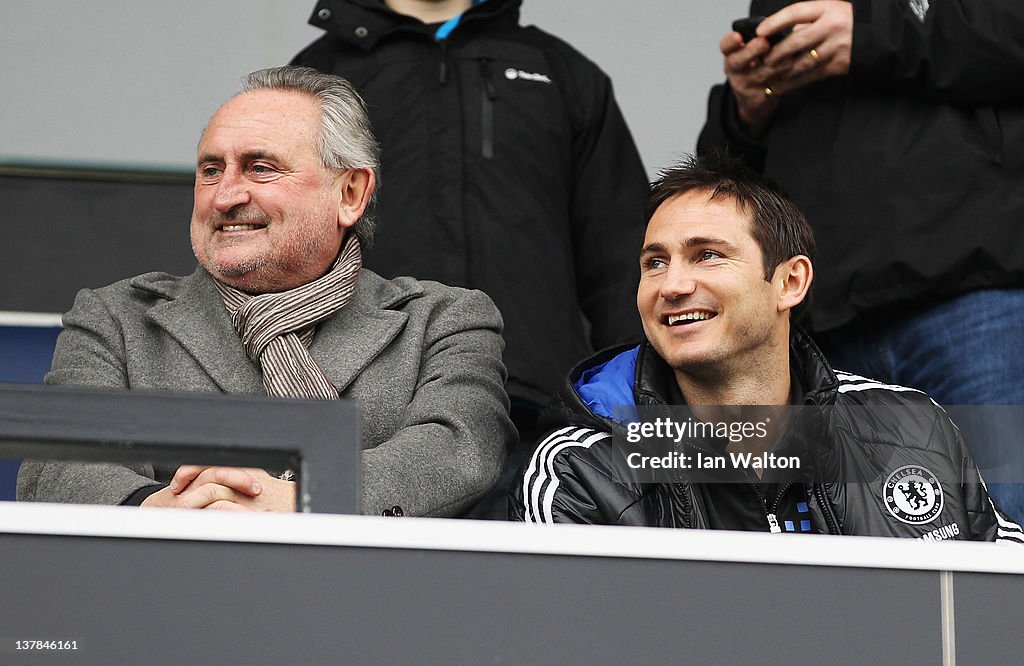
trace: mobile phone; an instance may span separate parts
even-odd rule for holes
[[[762,16],[752,16],[735,20],[732,24],[732,29],[740,34],[745,42],[749,42],[757,36],[756,29],[766,17]],[[782,40],[791,33],[792,27],[787,27],[772,34],[767,37],[769,43],[773,46]]]

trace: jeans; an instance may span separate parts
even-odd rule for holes
[[[814,336],[833,367],[882,381],[922,390],[942,405],[1024,405],[1024,289],[985,289],[941,301],[865,315],[846,326]],[[996,505],[1020,524],[1024,519],[1024,409],[976,410],[999,414],[1006,418],[969,418],[969,426],[955,419],[980,469],[997,469],[1000,482],[987,484]]]

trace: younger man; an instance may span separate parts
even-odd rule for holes
[[[803,215],[772,182],[714,154],[664,172],[648,198],[637,302],[646,337],[643,344],[607,350],[575,368],[561,394],[563,425],[546,436],[524,468],[510,499],[510,517],[531,522],[565,522],[1004,541],[1024,543],[1023,532],[994,506],[960,433],[941,408],[921,392],[832,370],[811,339],[791,323],[792,312],[806,301],[813,278],[814,237]],[[679,448],[668,453],[635,441],[647,414],[676,416],[678,427],[714,424],[712,439],[672,431]],[[797,461],[786,470],[748,464],[749,460]],[[698,421],[682,422],[667,406],[684,404]],[[757,423],[739,424],[743,411],[761,414]],[[729,469],[700,467],[708,461],[730,461]],[[735,424],[752,427],[737,438]],[[802,414],[785,408],[802,405]]]

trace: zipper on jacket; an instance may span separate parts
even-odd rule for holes
[[[482,105],[481,119],[482,139],[482,154],[485,159],[492,159],[494,155],[494,103],[497,99],[497,91],[491,75],[490,59],[486,58],[479,59],[482,85],[481,91]]]
[[[814,484],[813,489],[813,493],[821,508],[822,513],[826,521],[826,525],[829,534],[835,534],[837,535],[841,533],[836,519],[832,511],[831,506],[828,502],[821,484]]]
[[[679,492],[680,498],[683,505],[683,512],[685,516],[684,527],[689,528],[694,528],[693,513],[694,513],[692,503],[689,495],[688,488],[685,484],[676,481],[674,484]]]
[[[782,531],[778,521],[777,514],[778,505],[785,494],[792,486],[792,481],[781,488],[776,495],[770,510],[766,508],[766,515],[771,533],[781,533]],[[757,490],[756,485],[754,490]]]
[[[757,485],[748,480],[748,484],[755,493],[760,501],[771,533],[782,533],[775,511],[777,508],[779,497],[781,497],[781,492],[776,498],[770,511],[766,500]],[[787,485],[783,490],[788,489]]]
[[[440,40],[440,50],[439,82],[442,86],[446,85],[448,76],[448,44],[447,40]]]

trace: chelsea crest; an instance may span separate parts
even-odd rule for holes
[[[904,523],[913,524],[925,524],[935,519],[943,508],[943,493],[940,485],[931,471],[920,466],[909,465],[898,468],[887,477],[883,487],[883,498],[885,506],[891,515]]]

